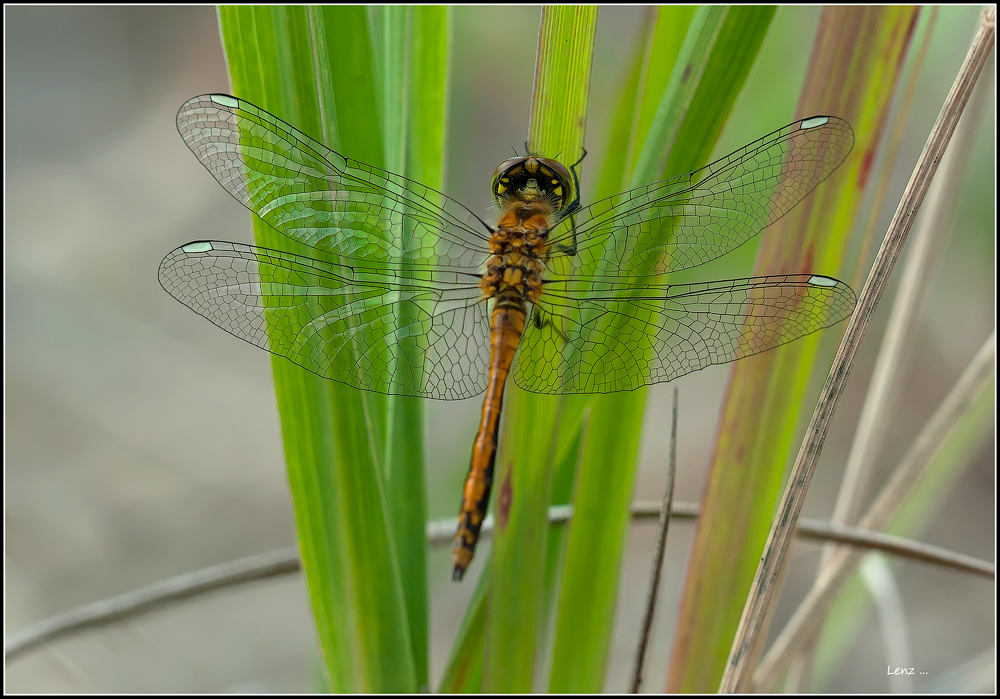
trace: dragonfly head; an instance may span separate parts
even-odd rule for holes
[[[492,193],[497,204],[501,206],[514,200],[529,202],[548,200],[557,214],[562,211],[574,200],[573,179],[568,169],[556,160],[534,156],[510,158],[497,167],[492,180]]]

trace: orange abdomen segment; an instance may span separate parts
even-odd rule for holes
[[[470,467],[464,486],[458,527],[453,548],[453,580],[461,580],[473,557],[481,526],[487,511],[493,480],[499,424],[505,383],[519,342],[525,326],[526,312],[524,303],[520,298],[500,297],[491,317],[491,355],[489,383],[482,410],[481,422],[474,445]]]

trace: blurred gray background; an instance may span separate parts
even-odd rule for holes
[[[6,85],[5,631],[9,634],[60,611],[196,568],[294,543],[294,534],[268,356],[197,317],[161,290],[155,276],[160,259],[178,244],[205,237],[251,242],[249,214],[219,187],[185,147],[172,124],[178,106],[196,94],[229,90],[214,8],[5,7]],[[291,576],[214,594],[50,645],[8,665],[4,684],[11,692],[307,692],[319,665],[302,579]],[[994,116],[988,114],[955,218],[955,234],[933,279],[930,299],[883,456],[886,466],[896,462],[994,325]],[[447,192],[476,211],[487,211],[491,171],[525,139],[538,23],[538,8],[456,8]],[[995,605],[993,583],[906,562],[897,568],[918,668],[929,673],[916,688],[929,690],[941,673],[992,647]],[[719,145],[719,156],[792,120],[819,9],[783,8]],[[923,540],[993,559],[995,526],[993,439],[929,521]],[[900,158],[887,220],[972,35],[977,9],[959,7],[942,14]],[[457,403],[428,402],[429,488],[432,517],[454,517],[480,399]],[[728,369],[714,367],[676,381],[681,393],[678,500],[699,500]],[[613,91],[645,20],[643,8],[601,8],[583,183],[599,167]],[[607,691],[623,690],[633,654],[655,527],[636,524],[631,530]],[[828,517],[878,342],[871,334],[830,437],[805,514]],[[475,581],[452,585],[446,548],[430,555],[433,681],[437,679]],[[674,526],[645,689],[661,690],[692,525]],[[656,498],[662,487],[670,386],[658,386],[650,393],[637,495]],[[828,690],[886,691],[885,662],[877,626],[872,620]],[[811,584],[818,546],[799,544],[776,625]],[[734,264],[749,265],[752,249]]]

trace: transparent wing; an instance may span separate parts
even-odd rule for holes
[[[429,269],[401,274],[326,263],[306,257],[231,242],[201,241],[188,244],[169,253],[161,263],[158,275],[162,287],[180,302],[237,337],[285,358],[316,374],[357,388],[385,393],[444,399],[463,399],[480,393],[486,388],[489,353],[489,319],[477,276]]]
[[[773,348],[844,320],[852,313],[856,300],[853,291],[844,283],[828,277],[809,274],[760,277],[682,285],[649,285],[640,291],[606,280],[579,280],[547,284],[524,335],[512,372],[515,383],[524,390],[539,393],[605,393],[635,389],[644,385],[668,381],[714,364],[722,364]],[[636,294],[625,299],[624,293]]]
[[[408,179],[343,156],[258,107],[232,96],[215,94],[196,97],[183,104],[177,115],[177,129],[193,153],[230,194],[271,226],[293,240],[364,265],[393,269],[407,260],[431,260],[459,271],[475,271],[489,253],[490,227],[462,205],[436,191]]]
[[[558,275],[645,276],[689,268],[711,261],[741,245],[788,212],[843,162],[853,145],[853,132],[845,120],[823,116],[797,121],[697,171],[600,200],[559,222],[549,235],[552,259],[548,266]]]

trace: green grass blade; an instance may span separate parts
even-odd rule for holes
[[[596,30],[597,10],[595,6],[573,8],[559,7],[547,7],[543,9],[536,68],[534,90],[529,126],[529,150],[553,157],[559,152],[565,161],[575,162],[574,156],[582,151],[582,147],[589,95],[593,43]]]
[[[561,399],[525,394],[512,385],[507,390],[505,417],[500,447],[494,499],[498,526],[494,540],[487,622],[483,690],[499,692],[531,692],[534,685],[543,607],[548,508]],[[529,148],[534,152],[573,163],[582,151],[597,11],[596,7],[545,7],[542,16],[529,135]]]
[[[414,543],[393,540],[394,528],[386,509],[387,496],[383,473],[386,400],[319,378],[283,360],[274,359],[273,367],[302,562],[326,671],[334,691],[415,691],[418,685],[397,551]],[[377,89],[368,24],[363,8],[347,7],[309,8],[225,7],[220,10],[220,24],[234,91],[330,146],[379,167],[385,158],[376,105]],[[289,242],[257,222],[257,240],[261,245],[293,249]]]
[[[561,580],[559,585],[549,691],[554,692],[599,692],[603,689],[620,576],[620,566],[629,520],[628,513],[640,440],[645,393],[639,399],[632,393],[596,397],[590,405],[589,428],[584,436],[574,503],[574,516],[569,526]]]
[[[708,66],[719,34],[728,14],[728,9],[722,6],[698,7],[691,19],[685,39],[673,64],[672,72],[661,96],[660,101],[632,172],[631,187],[639,186],[656,180],[661,176],[667,155],[672,152],[678,131],[686,113],[689,109],[704,72]]]
[[[674,147],[670,151],[662,169],[656,176],[665,177],[695,169],[708,160],[721,132],[744,85],[774,18],[775,10],[774,6],[731,6],[720,28],[701,80],[690,101],[689,114],[696,118],[684,118],[678,129]],[[697,118],[698,114],[709,118]]]
[[[590,427],[584,443],[574,507],[576,513],[571,524],[560,591],[550,688],[553,692],[600,692],[603,688],[625,541],[646,395],[645,388],[634,392],[592,397]],[[667,161],[673,175],[706,161],[729,110],[718,105],[731,105],[742,86],[774,11],[769,8],[734,8],[721,14],[714,8],[698,9],[680,49],[651,47],[644,49],[647,55],[677,55],[668,83],[659,80],[637,88],[647,102],[656,102],[657,108],[645,141],[636,145],[643,154],[635,171],[625,175],[635,185],[657,180],[660,164]],[[668,162],[666,152],[656,153],[650,143],[675,143]],[[735,33],[752,30],[757,36],[738,43],[727,39]],[[676,66],[698,66],[699,82],[688,83],[689,71]],[[677,42],[670,33],[652,33],[651,41]],[[674,8],[660,8],[660,17],[666,22]],[[674,139],[671,134],[692,132],[691,139]],[[666,120],[684,114],[682,122],[671,124]],[[637,173],[639,166],[647,169],[641,178]],[[688,16],[681,10],[681,22]],[[702,31],[706,36],[691,36]]]
[[[477,586],[452,646],[438,689],[439,694],[472,693],[480,693],[482,689],[485,641],[490,582],[490,561],[486,560],[484,569],[477,582]]]
[[[429,686],[429,602],[427,589],[426,546],[415,543],[423,537],[428,516],[425,469],[423,465],[424,449],[423,401],[410,397],[397,397],[390,405],[390,436],[386,463],[390,474],[390,505],[396,517],[407,517],[405,536],[396,539],[409,542],[407,551],[400,551],[401,563],[418,673],[418,686],[425,691]],[[444,169],[451,57],[452,13],[450,8],[435,6],[419,6],[412,9],[409,98],[410,110],[407,132],[407,176],[440,191],[444,189],[445,173]],[[416,457],[421,467],[416,469],[406,463]],[[404,478],[395,478],[393,474],[395,465]]]
[[[451,13],[447,8],[423,6],[419,7],[387,6],[368,9],[372,21],[376,61],[383,89],[376,95],[385,135],[386,162],[389,169],[438,190],[443,189],[443,156],[445,144]],[[384,466],[387,502],[396,542],[416,542],[424,530],[427,517],[427,499],[424,467],[423,400],[406,396],[388,396],[387,400]],[[428,688],[429,654],[428,600],[425,546],[407,545],[397,548],[418,684],[423,692]],[[396,313],[405,317],[410,311],[406,304],[399,304]]]
[[[734,364],[718,433],[713,462],[684,593],[668,678],[667,692],[716,691],[768,530],[787,465],[800,435],[799,421],[815,364],[826,366],[829,356],[818,361],[819,334]],[[820,190],[764,235],[756,264],[758,273],[805,270],[851,278],[845,259],[852,220],[857,210],[871,159],[900,68],[917,10],[910,8],[878,8],[861,10],[826,10],[796,115],[833,114],[847,120],[855,130],[855,147],[850,157]]]
[[[625,173],[631,173],[638,148],[645,142],[661,98],[665,91],[692,18],[695,13],[696,7],[675,6],[667,8],[648,8],[649,28],[646,41],[635,46],[628,79],[618,101],[607,151],[609,156],[602,169],[595,199],[613,195],[627,188],[629,180]]]

